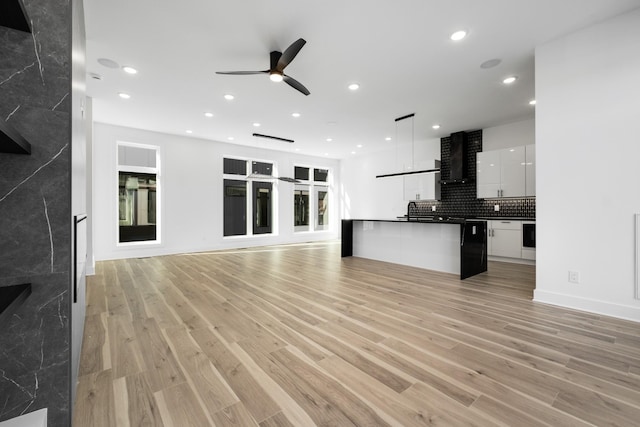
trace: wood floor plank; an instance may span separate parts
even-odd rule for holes
[[[104,357],[104,351],[106,343],[106,338],[107,332],[102,320],[101,314],[96,314],[85,317],[85,327],[81,353],[83,356],[80,361],[79,371],[78,375],[83,376],[92,373],[96,373],[108,369],[105,365]]]
[[[240,401],[232,390],[212,364],[199,346],[193,340],[185,327],[177,327],[165,330],[165,337],[171,342],[172,346],[175,350],[177,359],[189,378],[195,390],[203,402],[208,411],[212,416],[217,412]]]
[[[324,370],[340,380],[344,385],[367,401],[369,405],[375,410],[378,415],[391,425],[398,423],[403,426],[431,426],[436,414],[415,408],[401,393],[399,394],[378,381],[352,366],[337,356],[333,356],[318,363]]]
[[[117,423],[118,427],[131,426],[155,426],[162,427],[163,423],[161,418],[156,400],[144,374],[138,374],[119,378],[114,381],[114,386],[116,413]]]
[[[95,276],[88,277],[87,312],[74,425],[127,427],[141,425],[185,426],[250,425],[263,427],[314,426],[380,426],[537,425],[556,426],[635,425],[640,417],[640,329],[638,323],[532,302],[536,266],[490,262],[488,271],[463,281],[454,275],[353,257],[340,258],[340,242],[330,241],[98,262]]]
[[[217,412],[211,417],[216,426],[225,427],[259,427],[259,425],[247,410],[240,401]]]
[[[104,275],[86,276],[86,316],[96,315],[106,311],[107,304]]]
[[[314,424],[292,424],[282,412],[280,412],[260,423],[260,427],[294,427],[299,426],[306,425],[310,426]]]
[[[329,323],[322,326],[322,329],[331,332],[332,336],[340,337],[369,354],[379,359],[389,365],[405,373],[414,379],[427,383],[434,388],[465,406],[468,406],[477,399],[478,395],[462,387],[442,376],[421,367],[388,351],[382,347],[367,342],[363,340],[356,335],[339,327]]]
[[[353,419],[351,404],[357,401],[354,395],[346,390],[336,381],[327,376],[320,373],[310,365],[305,364],[301,360],[295,361],[294,356],[289,353],[285,355],[286,349],[268,355],[254,354],[254,359],[259,366],[304,409],[313,422],[318,425],[353,426],[363,425],[384,426],[388,424],[370,409],[361,408],[361,403],[356,405],[358,411],[365,409],[365,414]]]
[[[160,391],[154,394],[162,420],[164,426],[169,427],[193,427],[212,426],[214,425],[211,419],[200,405],[198,400],[192,389],[186,383],[182,383]]]
[[[245,405],[258,423],[272,416],[282,410],[252,376],[248,370],[229,349],[212,331],[199,329],[190,332],[192,336],[235,393]]]
[[[143,347],[141,347],[135,333],[133,323],[129,315],[110,315],[108,318],[108,334],[110,345],[110,354],[114,378],[136,374],[144,371]]]
[[[172,351],[165,339],[155,319],[151,318],[143,320],[138,320],[133,322],[135,332],[139,345],[142,350],[142,356],[144,364],[144,370],[149,381],[149,385],[154,392],[185,382],[186,378],[178,364]]]
[[[75,410],[73,420],[73,426],[112,427],[117,427],[116,422],[115,413],[114,394],[112,386],[113,382],[113,378],[111,370],[102,371],[79,377],[76,394]]]

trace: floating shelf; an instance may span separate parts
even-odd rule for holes
[[[0,118],[0,153],[27,154],[31,154],[31,144],[25,139],[10,125]]]
[[[32,32],[30,21],[28,17],[22,0],[2,0],[0,3],[0,26],[8,27],[13,29],[30,33]]]
[[[0,287],[0,325],[12,315],[12,311],[24,301],[31,293],[31,284],[19,284],[21,285],[16,285],[4,287]]]

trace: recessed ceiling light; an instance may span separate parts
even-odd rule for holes
[[[458,41],[463,39],[466,37],[467,33],[467,32],[463,30],[459,30],[451,34],[450,38],[454,41]]]
[[[234,98],[234,96],[230,94],[225,94],[224,97],[226,100],[233,100]]]
[[[214,116],[213,113],[209,112],[205,112],[204,115],[209,118],[213,117]]]
[[[226,138],[230,141],[233,141],[234,139],[234,137],[232,136],[230,136]]]
[[[514,83],[517,79],[517,77],[515,76],[512,76],[505,78],[503,81],[504,84],[510,84]]]
[[[296,118],[300,117],[300,113],[294,112],[293,114],[292,112],[292,117]]]
[[[530,105],[536,105],[536,100],[534,99],[530,101],[529,104]]]
[[[386,137],[385,140],[387,141],[391,141],[392,138],[390,137]]]
[[[129,99],[132,97],[128,94],[123,92],[121,92],[118,94],[120,98],[125,99]]]
[[[192,134],[193,132],[193,131],[188,129],[189,130],[184,131],[188,134]]]
[[[352,91],[358,90],[360,86],[358,83],[353,83],[349,85],[348,88]]]
[[[110,68],[114,69],[119,67],[119,64],[116,62],[110,59],[106,58],[100,58],[96,61],[100,64],[108,68]]]
[[[351,152],[352,155],[357,153],[354,151]]]
[[[295,151],[300,151],[300,148],[295,148]]]
[[[432,127],[432,128],[437,130],[438,128],[439,130],[440,126],[439,124],[434,124]]]
[[[256,122],[254,122],[253,125],[255,127],[260,127],[261,125],[260,123]]]
[[[487,69],[495,67],[501,63],[501,59],[495,58],[486,61],[480,64],[480,68],[485,69]]]
[[[331,138],[327,138],[326,140],[327,142],[331,142],[334,140]]]
[[[364,146],[362,144],[358,144],[357,147],[357,148],[361,148]]]
[[[122,67],[123,71],[124,71],[129,74],[137,74],[138,72],[138,70],[130,66],[124,66]]]
[[[324,153],[325,156],[328,156],[328,153]]]

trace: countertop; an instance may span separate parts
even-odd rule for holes
[[[402,217],[398,217],[389,219],[369,219],[355,218],[351,220],[356,221],[388,222],[435,223],[440,223],[463,224],[472,221],[502,220],[519,221],[531,221],[535,222],[535,218],[509,217],[463,217],[441,216],[412,217],[409,220],[406,216]]]

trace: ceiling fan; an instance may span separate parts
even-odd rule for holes
[[[220,71],[215,74],[241,75],[268,74],[271,80],[277,82],[283,81],[292,87],[305,95],[309,95],[310,93],[308,89],[298,81],[284,73],[284,69],[289,65],[306,43],[304,39],[301,38],[294,42],[283,52],[274,51],[270,52],[270,69],[262,71]]]

